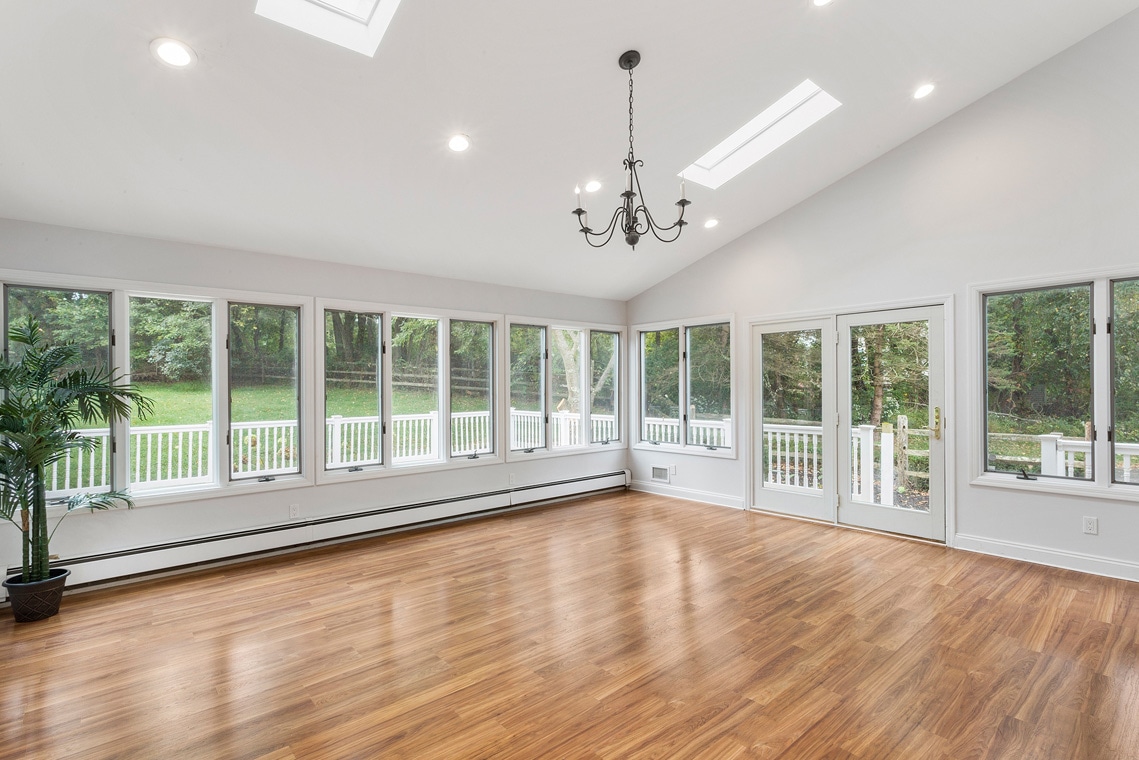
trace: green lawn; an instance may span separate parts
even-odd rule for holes
[[[198,424],[208,422],[212,415],[212,399],[209,385],[202,382],[181,382],[177,383],[139,383],[138,388],[154,403],[154,413],[141,423],[136,416],[131,423],[156,426],[163,425]],[[296,418],[296,403],[293,387],[282,385],[231,388],[233,421],[291,420]],[[349,417],[378,415],[375,393],[365,389],[332,387],[328,389],[327,413]],[[424,391],[396,391],[393,395],[393,413],[397,415],[427,413],[438,407],[435,395]],[[485,402],[459,396],[452,402],[454,411],[476,411],[485,409]]]

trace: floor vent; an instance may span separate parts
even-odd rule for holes
[[[655,466],[651,468],[651,478],[653,481],[667,483],[669,482],[669,469],[666,467],[657,467]]]

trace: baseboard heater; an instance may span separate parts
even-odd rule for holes
[[[296,520],[281,524],[64,559],[51,564],[72,570],[68,588],[173,570],[225,560],[234,560],[282,550],[295,550],[310,545],[358,538],[461,518],[467,518],[577,495],[627,486],[632,478],[628,469],[495,491],[413,503],[316,518]],[[19,573],[20,567],[8,568],[8,574]]]

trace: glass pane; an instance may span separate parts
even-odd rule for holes
[[[821,490],[823,486],[824,451],[822,443],[822,332],[816,329],[763,334],[761,345],[762,361],[763,445],[762,458],[764,483],[775,486]]]
[[[382,330],[382,316],[377,314],[325,309],[325,469],[355,468],[382,463],[380,344]]]
[[[730,326],[726,323],[687,328],[688,373],[688,420],[687,443],[708,448],[731,448],[731,391]]]
[[[591,442],[598,443],[619,440],[618,403],[619,334],[611,332],[590,331],[590,397],[591,401],[590,418]]]
[[[642,422],[641,439],[648,442],[667,443],[680,443],[679,378],[679,328],[668,329],[641,333],[642,385],[641,391],[642,405]]]
[[[857,501],[924,511],[929,511],[929,353],[928,320],[856,326],[850,328],[851,362],[850,388],[851,392],[851,499]]]
[[[430,318],[406,317],[392,317],[392,428],[393,462],[397,464],[440,459],[439,434],[439,320]]]
[[[26,323],[29,318],[35,319],[41,330],[45,347],[70,342],[80,348],[79,367],[104,370],[111,366],[110,327],[110,293],[12,286],[6,289],[8,327]],[[92,424],[77,431],[84,437],[95,439],[97,445],[91,450],[69,452],[64,460],[53,465],[46,474],[48,497],[56,498],[71,494],[107,490],[111,487],[113,476],[110,425]],[[9,348],[12,361],[19,360],[20,348],[12,344]]]
[[[1139,483],[1139,279],[1112,283],[1113,324],[1111,337],[1113,350],[1113,455],[1114,461],[1113,482]]]
[[[213,308],[210,302],[131,296],[129,306],[131,380],[153,403],[153,413],[144,420],[131,418],[128,469],[132,488],[139,490],[214,482],[213,462],[216,438],[214,428],[212,374],[213,344]]]
[[[578,446],[585,442],[582,433],[582,377],[581,366],[584,331],[555,328],[550,331],[552,347],[551,356],[552,403],[556,406],[551,418],[551,447]]]
[[[1093,478],[1091,430],[1092,410],[1092,293],[1090,284],[985,296],[986,344],[986,471],[1023,473],[1080,479]]]
[[[231,304],[229,308],[229,367],[230,385],[231,475],[235,480],[300,472],[299,390],[297,381],[299,308],[244,304]]]
[[[492,323],[451,320],[450,326],[450,347],[451,455],[460,456],[493,452],[493,327]]]
[[[510,325],[510,450],[531,450],[545,447],[545,393],[543,363],[545,347],[545,328],[540,326],[520,325]]]

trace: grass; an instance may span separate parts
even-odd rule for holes
[[[154,403],[154,413],[142,422],[134,415],[131,424],[151,426],[197,424],[209,422],[212,417],[212,396],[209,384],[202,382],[179,382],[175,383],[139,383],[138,388]],[[291,385],[280,384],[231,388],[233,420],[237,422],[296,419],[295,393]],[[332,387],[327,389],[327,412],[329,416],[336,414],[347,417],[378,415],[377,400],[374,391],[357,388]],[[428,413],[438,408],[436,396],[428,391],[411,391],[397,390],[393,395],[393,415]],[[486,410],[485,400],[460,396],[452,400],[453,412]]]

